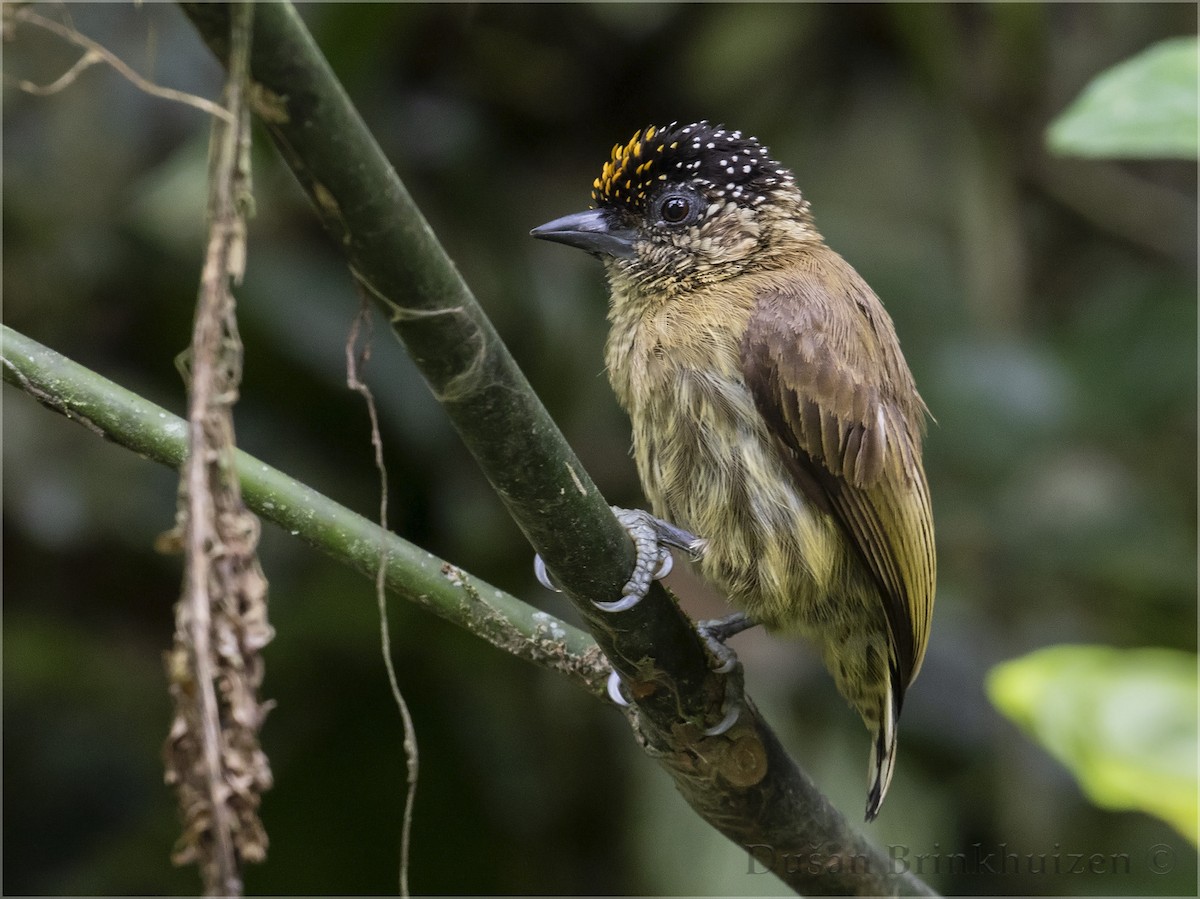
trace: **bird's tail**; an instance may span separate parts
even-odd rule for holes
[[[873,821],[878,814],[891,783],[895,766],[897,742],[897,721],[899,713],[897,697],[890,677],[878,728],[874,731],[869,760],[868,777],[870,783],[866,808],[866,821]]]

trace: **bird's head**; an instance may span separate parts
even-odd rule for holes
[[[792,174],[773,159],[757,139],[703,121],[686,125],[652,126],[637,132],[627,144],[617,144],[592,187],[593,208],[545,224],[530,232],[536,237],[579,247],[602,257],[612,279],[642,290],[668,294],[733,277],[744,272],[768,268],[803,245],[820,239]]]

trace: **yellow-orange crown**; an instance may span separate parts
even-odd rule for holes
[[[662,182],[691,182],[710,191],[715,195],[753,203],[762,202],[771,189],[794,180],[792,174],[770,158],[768,150],[752,137],[701,121],[680,127],[676,122],[664,127],[650,126],[635,133],[628,143],[614,145],[610,157],[593,183],[592,200],[600,206],[621,205],[639,210],[655,186]]]
[[[666,180],[667,174],[652,172],[655,163],[667,149],[666,143],[652,144],[653,139],[660,129],[653,125],[635,133],[629,142],[623,146],[618,143],[613,146],[610,160],[605,162],[600,176],[594,180],[592,195],[594,202],[619,201],[639,205],[645,198],[647,189],[657,180]],[[678,148],[678,141],[671,141],[671,149]]]

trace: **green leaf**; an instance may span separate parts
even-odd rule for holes
[[[993,704],[1071,770],[1090,799],[1103,808],[1141,810],[1162,818],[1193,842],[1197,843],[1197,656],[1164,648],[1124,650],[1109,647],[1064,645],[1047,648],[995,667],[988,676],[988,691]]]
[[[1097,76],[1071,105],[1048,127],[1047,144],[1054,153],[1090,157],[1139,158],[1198,158],[1198,80],[1200,48],[1196,37],[1166,39]]]

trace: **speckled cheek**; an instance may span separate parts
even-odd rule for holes
[[[752,210],[730,203],[714,215],[709,215],[698,225],[689,230],[686,241],[690,249],[710,266],[724,265],[740,261],[748,257],[758,248],[762,230]]]

